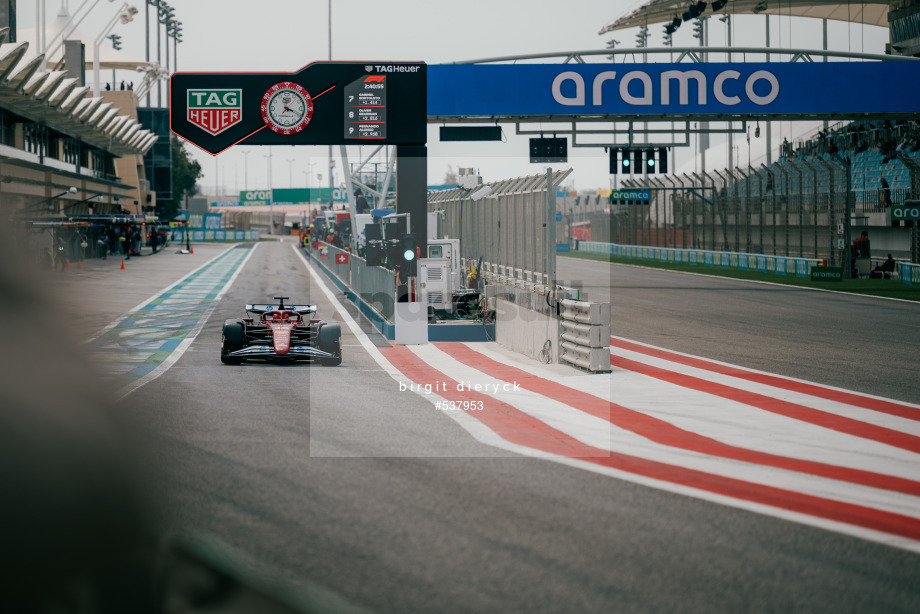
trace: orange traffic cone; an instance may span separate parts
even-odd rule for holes
[[[66,267],[68,270],[71,269],[71,265],[69,260],[67,260],[66,265]]]
[[[78,260],[78,269],[82,269],[82,261],[80,260]]]
[[[62,271],[63,271],[64,266],[63,264],[63,260],[58,260],[58,269]]]
[[[194,250],[192,246],[190,246],[190,254],[194,254]]]
[[[125,270],[125,264],[123,259],[121,262],[121,266],[120,268],[121,270]]]

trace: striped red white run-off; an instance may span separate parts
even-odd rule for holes
[[[521,359],[493,344],[438,343],[380,349],[383,356],[412,383],[431,386],[431,400],[482,402],[482,410],[447,412],[478,438],[493,445],[660,488],[920,551],[920,406],[898,402],[732,366],[618,338],[611,339],[611,374],[595,375]]]

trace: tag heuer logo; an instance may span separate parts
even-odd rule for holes
[[[373,66],[371,65],[366,65],[365,68],[366,72],[372,72],[373,70]]]
[[[187,91],[187,120],[212,135],[216,135],[222,132],[241,121],[242,100],[242,89],[196,89]]]

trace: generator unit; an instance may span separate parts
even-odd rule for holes
[[[428,305],[430,315],[455,318],[466,318],[472,316],[479,301],[479,292],[467,289],[460,261],[460,239],[443,238],[445,239],[429,239],[428,244],[427,258],[418,259],[418,281],[421,300]]]

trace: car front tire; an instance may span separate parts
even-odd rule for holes
[[[229,356],[229,353],[243,348],[245,344],[245,332],[244,323],[240,320],[226,320],[223,327],[221,351],[221,363],[231,365],[237,365],[241,364],[243,359],[238,357]]]
[[[339,324],[334,322],[328,322],[321,325],[318,335],[318,345],[320,350],[333,354],[333,357],[325,358],[320,358],[320,363],[325,366],[336,366],[340,365],[342,360],[341,339],[341,332]]]

